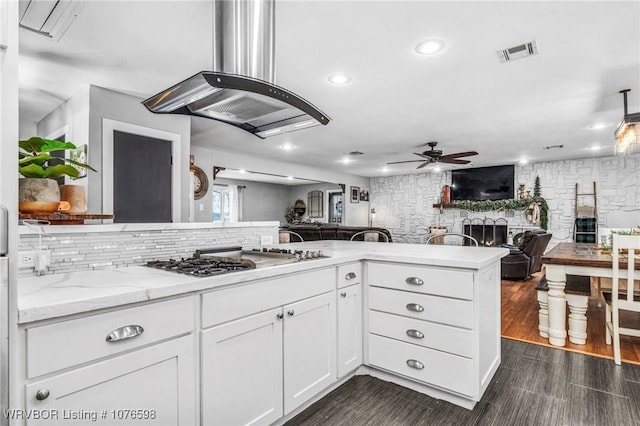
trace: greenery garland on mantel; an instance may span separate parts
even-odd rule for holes
[[[526,199],[485,200],[483,201],[453,201],[446,207],[461,209],[476,212],[511,210],[525,210],[529,208],[534,204],[538,204],[540,208],[540,224],[541,228],[547,230],[548,228],[548,205],[544,198],[539,196]]]

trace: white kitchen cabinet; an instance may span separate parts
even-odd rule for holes
[[[269,425],[283,415],[282,349],[283,329],[282,308],[277,308],[228,323],[202,332],[201,344],[202,348],[202,425]]]
[[[194,336],[191,334],[98,362],[42,380],[31,382],[25,386],[26,409],[39,414],[40,418],[33,417],[27,421],[26,425],[71,425],[88,424],[147,425],[193,425],[196,421],[196,388],[194,350]]]
[[[481,269],[448,268],[385,262],[368,262],[368,328],[367,345],[369,365],[380,371],[383,378],[470,409],[479,401],[500,363],[500,290],[499,265],[494,264]]]
[[[336,334],[335,293],[331,292],[285,306],[284,311],[284,415],[288,414],[300,405],[317,394],[336,380]]]
[[[25,351],[23,370],[24,384],[24,407],[41,416],[31,416],[25,424],[72,425],[97,423],[125,425],[193,425],[197,422],[196,338],[194,334],[197,297],[183,297],[174,299],[101,313],[84,315],[60,321],[26,324],[20,329]]]
[[[203,326],[216,325],[201,332],[202,424],[214,426],[255,425],[268,425],[294,410],[336,381],[336,323],[335,268],[323,269],[204,294],[203,299]],[[239,311],[243,316],[237,319]]]
[[[361,284],[357,284],[351,286],[339,289],[337,293],[338,348],[338,364],[337,368],[338,378],[342,378],[347,374],[353,371],[362,364],[362,355],[363,351],[362,340],[362,289]]]

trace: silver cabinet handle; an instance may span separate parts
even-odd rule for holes
[[[142,334],[144,331],[143,327],[139,325],[130,325],[121,327],[109,333],[106,337],[106,342],[114,342],[128,339],[136,337]]]
[[[284,314],[281,312],[276,315],[277,319],[281,319],[280,320],[284,318]]]
[[[295,313],[294,310],[289,310],[287,313],[288,316],[290,317],[294,316]]]
[[[422,312],[424,311],[424,307],[418,304],[414,303],[410,303],[406,305],[406,309],[415,312]]]
[[[48,398],[50,394],[50,391],[47,389],[39,389],[36,393],[36,399],[40,401],[44,400]]]
[[[424,283],[425,282],[421,279],[417,277],[409,277],[407,278],[406,278],[405,282],[410,285],[423,285]]]
[[[351,280],[356,278],[357,277],[356,273],[352,272],[350,272],[346,274],[345,277],[346,280]]]
[[[346,292],[342,292],[341,294],[340,292],[340,296],[344,298],[346,298],[347,294]]]
[[[419,361],[412,359],[410,359],[406,362],[409,367],[420,370],[424,368],[424,364]]]
[[[420,339],[424,338],[424,334],[421,332],[417,330],[413,329],[410,329],[406,331],[406,334],[410,337],[418,339]]]

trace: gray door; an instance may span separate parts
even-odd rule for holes
[[[118,131],[114,131],[114,182],[113,186],[114,196],[113,204],[114,208],[114,223],[130,223],[137,222],[156,223],[171,222],[171,182],[172,168],[171,141],[144,136]]]

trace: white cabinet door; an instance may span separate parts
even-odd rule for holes
[[[297,407],[321,391],[336,380],[336,329],[335,306],[335,292],[330,292],[298,302],[284,306],[284,415],[288,414]]]
[[[362,355],[363,351],[362,342],[362,304],[361,285],[357,284],[344,288],[338,290],[337,295],[338,339],[338,378],[344,377],[348,373],[354,370],[362,364]]]
[[[73,425],[98,423],[120,425],[194,425],[196,421],[196,385],[194,351],[194,335],[188,335],[96,363],[40,381],[26,385],[26,409],[40,414],[41,418],[28,420],[26,425]]]
[[[282,416],[283,399],[282,382],[282,320],[277,317],[282,314],[282,309],[278,308],[240,319],[202,332],[202,424],[207,426],[264,425],[270,424]]]

